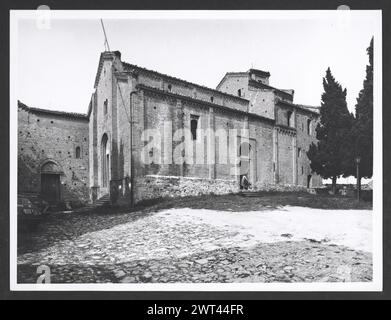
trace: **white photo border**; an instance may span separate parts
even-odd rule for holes
[[[350,283],[202,283],[187,283],[165,284],[161,283],[133,284],[17,284],[17,141],[17,106],[18,95],[17,88],[18,66],[17,62],[18,50],[18,20],[37,18],[37,10],[10,10],[10,200],[10,291],[190,291],[230,291],[241,292],[245,291],[260,292],[268,291],[273,292],[281,291],[292,292],[357,292],[361,291],[372,292],[383,291],[383,172],[382,161],[383,157],[382,142],[382,10],[350,10],[342,13],[373,18],[376,25],[374,35],[374,140],[373,197],[373,281],[366,283],[362,282]],[[168,11],[152,10],[129,11],[121,10],[50,10],[50,19],[198,19],[326,19],[340,13],[335,10],[270,10],[233,11],[227,10],[222,11],[212,10],[208,11],[172,10]]]

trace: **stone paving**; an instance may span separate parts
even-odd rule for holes
[[[52,283],[191,283],[258,282],[262,283],[271,282],[366,282],[372,280],[372,273],[371,254],[355,251],[345,247],[307,242],[286,242],[262,244],[246,248],[225,248],[194,254],[181,258],[172,258],[136,260],[130,262],[106,265],[101,264],[91,265],[81,265],[68,264],[64,265],[50,264],[52,276]],[[23,264],[18,266],[18,277],[20,282],[34,283],[36,279],[36,266],[28,264]]]
[[[299,282],[372,281],[372,254],[342,245],[337,245],[330,242],[312,239],[291,241],[294,236],[288,233],[281,233],[279,242],[263,243],[252,234],[244,229],[230,227],[229,223],[221,225],[207,223],[197,215],[183,219],[169,210],[147,215],[131,221],[126,218],[120,223],[111,223],[104,229],[92,228],[91,232],[82,232],[76,236],[71,236],[36,250],[26,250],[18,256],[18,281],[22,283],[36,282],[36,267],[43,264],[51,267],[52,283],[99,283],[103,282],[122,283],[132,283],[155,282],[163,283],[188,282],[194,283],[203,282]],[[110,221],[116,218],[107,216]]]

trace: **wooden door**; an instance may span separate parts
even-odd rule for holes
[[[42,174],[41,177],[41,193],[44,199],[48,201],[49,202],[56,202],[60,200],[60,175],[56,174]]]

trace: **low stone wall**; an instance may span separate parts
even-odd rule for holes
[[[135,201],[138,202],[142,200],[158,198],[176,197],[195,196],[210,194],[215,194],[219,195],[239,192],[239,187],[236,181],[234,180],[207,179],[187,177],[182,177],[160,176],[150,175],[136,179]]]
[[[195,196],[213,194],[220,195],[240,192],[240,189],[236,180],[208,179],[187,177],[150,175],[138,178],[136,181],[135,196],[135,201],[138,202],[142,200],[161,198]],[[248,191],[252,192],[263,191],[292,192],[297,192],[308,191],[307,187],[292,185],[273,185],[261,183],[255,183]]]
[[[308,190],[305,186],[291,185],[284,184],[286,185],[278,184],[277,185],[273,184],[255,183],[251,188],[249,191],[266,191],[287,192],[300,192],[304,191],[307,192]]]

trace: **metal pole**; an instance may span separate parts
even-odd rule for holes
[[[359,161],[357,161],[356,165],[356,169],[357,173],[356,171],[357,183],[356,181],[357,185],[357,200],[360,201],[360,188],[361,190],[360,181],[360,171],[359,167],[360,165]]]
[[[105,39],[105,50],[106,48],[106,44],[107,46],[108,51],[110,51],[110,49],[106,33],[103,21],[101,18],[100,20],[103,31]]]
[[[134,91],[133,90],[130,94],[130,161],[131,165],[130,172],[130,181],[131,187],[130,185],[131,205],[132,209],[134,206],[134,172],[133,153],[133,95]]]

